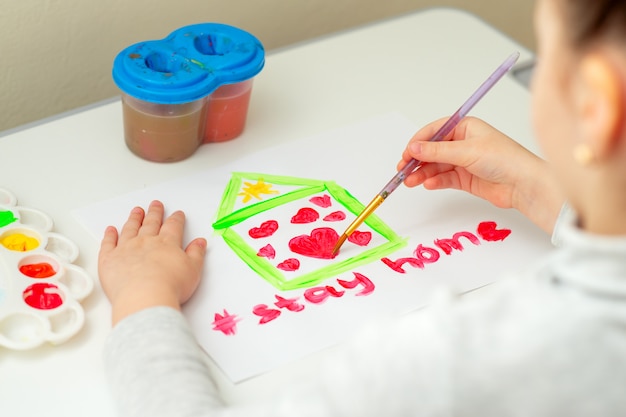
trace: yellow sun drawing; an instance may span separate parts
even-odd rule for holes
[[[244,182],[244,186],[242,188],[242,192],[239,193],[238,196],[243,196],[242,202],[245,203],[249,202],[253,197],[261,201],[263,194],[269,195],[274,194],[279,194],[279,191],[272,189],[272,184],[266,184],[263,179],[259,179],[255,184],[248,182]]]

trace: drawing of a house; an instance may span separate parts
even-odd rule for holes
[[[279,290],[290,290],[314,286],[325,280],[361,265],[376,261],[406,245],[407,240],[400,237],[376,215],[371,215],[350,237],[335,257],[331,252],[340,235],[365,206],[346,190],[333,182],[256,173],[234,172],[224,192],[213,228],[240,259],[252,268],[257,274]]]

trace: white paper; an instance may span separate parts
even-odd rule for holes
[[[228,165],[138,191],[76,210],[75,215],[98,239],[108,224],[122,225],[132,207],[147,204],[155,198],[163,201],[168,212],[182,208],[187,214],[186,242],[199,235],[208,238],[209,247],[203,280],[197,292],[183,308],[200,344],[232,381],[237,382],[268,371],[343,340],[369,321],[386,317],[392,320],[402,314],[425,305],[434,288],[445,286],[461,291],[468,291],[498,280],[503,272],[519,269],[550,250],[549,238],[516,211],[498,209],[483,201],[458,191],[427,191],[421,188],[408,189],[402,185],[375,213],[404,242],[404,246],[385,256],[387,263],[373,259],[305,286],[282,290],[256,272],[231,249],[213,227],[226,186],[236,172],[333,182],[366,205],[391,177],[403,149],[417,127],[400,115],[389,114],[249,155]],[[295,254],[286,249],[291,238],[301,233],[300,225],[289,222],[295,211],[305,205],[318,211],[321,218],[303,227],[332,227],[339,235],[355,217],[336,201],[328,208],[313,205],[308,199],[328,193],[321,193],[272,208],[231,227],[247,244],[259,248],[269,242],[276,250],[275,257],[266,261],[274,266],[292,256],[302,262],[295,273],[280,271],[289,277],[312,272],[329,263],[350,259],[387,241],[366,225],[358,230],[373,232],[368,247],[346,244],[337,258],[321,260]],[[279,231],[261,242],[250,237],[247,231],[269,220],[280,222]],[[495,222],[495,231],[510,230],[510,234],[497,240],[483,238],[477,229],[482,222]],[[335,210],[346,212],[346,220],[325,223],[322,218]],[[462,248],[451,249],[440,239],[451,239],[456,234]],[[282,195],[299,188],[289,184],[272,187]],[[233,210],[245,207],[242,196],[235,203]],[[264,201],[277,195],[262,195]]]

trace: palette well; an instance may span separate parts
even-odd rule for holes
[[[84,310],[79,302],[93,291],[93,280],[82,268],[72,263],[77,259],[79,252],[78,247],[71,241],[58,233],[52,232],[53,222],[50,216],[38,210],[17,205],[17,199],[10,191],[0,188],[0,346],[11,349],[22,350],[33,348],[46,342],[57,344],[67,341],[81,329],[84,323]]]

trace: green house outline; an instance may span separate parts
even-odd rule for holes
[[[233,172],[223,195],[217,214],[217,219],[212,226],[217,235],[221,235],[227,245],[248,265],[258,274],[277,289],[284,291],[312,287],[327,279],[352,269],[357,266],[373,262],[405,246],[408,240],[400,237],[375,214],[368,216],[364,223],[387,240],[384,244],[367,250],[354,257],[342,260],[291,279],[288,278],[267,259],[257,255],[257,250],[246,243],[243,237],[230,228],[260,213],[286,203],[326,192],[345,208],[356,216],[366,207],[348,192],[333,181],[325,181],[257,173]],[[250,181],[262,180],[266,183],[302,187],[233,211],[242,186],[245,180]]]

